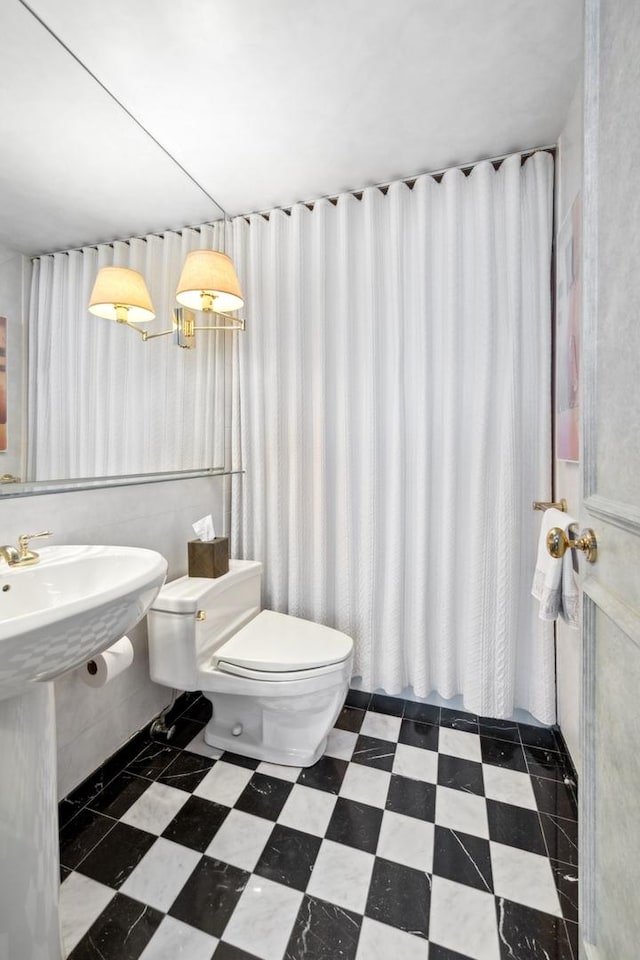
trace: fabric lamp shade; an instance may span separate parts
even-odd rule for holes
[[[235,311],[241,308],[244,302],[237,275],[232,261],[225,253],[212,250],[197,250],[189,253],[186,258],[176,291],[176,299],[182,305],[196,311],[219,312]]]
[[[90,313],[103,318],[116,320],[121,318],[122,308],[126,308],[127,322],[151,322],[156,317],[151,299],[142,274],[129,268],[111,266],[100,268],[91,295],[88,308]]]

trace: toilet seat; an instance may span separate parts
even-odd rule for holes
[[[214,652],[212,666],[226,673],[258,680],[287,680],[304,679],[332,672],[351,656],[353,646],[351,638],[334,629],[295,617],[267,610],[263,610]]]

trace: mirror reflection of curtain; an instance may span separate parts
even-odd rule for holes
[[[200,228],[93,247],[40,257],[34,261],[31,290],[29,326],[29,480],[52,480],[210,468],[224,465],[224,334],[202,333],[194,350],[178,349],[172,336],[143,342],[139,335],[125,327],[89,314],[86,308],[98,268],[111,264],[135,268],[144,274],[157,314],[156,320],[144,327],[151,333],[171,327],[175,288],[184,258],[190,250],[203,247],[222,249],[222,223]]]
[[[392,695],[411,685],[418,696],[462,694],[467,708],[484,715],[509,716],[517,705],[547,723],[555,720],[553,638],[549,625],[539,620],[530,590],[535,561],[538,519],[530,503],[551,492],[551,311],[550,294],[553,158],[538,152],[521,166],[521,156],[509,157],[496,172],[490,163],[479,164],[468,176],[452,169],[441,180],[420,176],[412,189],[401,183],[340,198],[261,217],[234,220],[234,256],[254,318],[249,333],[234,345],[237,372],[232,432],[235,462],[247,470],[233,500],[234,555],[264,560],[267,605],[338,627],[356,639],[356,671],[368,691],[382,688]]]

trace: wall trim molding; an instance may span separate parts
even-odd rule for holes
[[[626,604],[594,578],[588,577],[582,582],[583,591],[589,598],[605,615],[608,619],[636,645],[640,648],[640,614],[633,608]]]
[[[597,494],[592,494],[584,503],[584,507],[587,511],[635,536],[640,536],[640,508],[622,501],[615,501]]]

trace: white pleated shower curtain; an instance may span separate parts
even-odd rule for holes
[[[248,331],[235,340],[235,385],[233,409],[233,460],[247,472],[234,488],[232,525],[234,555],[264,561],[267,606],[337,627],[355,639],[355,670],[365,689],[398,693],[410,685],[417,696],[462,694],[466,708],[486,716],[506,717],[518,706],[545,722],[555,721],[553,638],[530,595],[539,517],[532,512],[531,500],[549,497],[551,470],[551,313],[550,294],[553,158],[538,152],[523,164],[516,154],[498,167],[482,162],[467,175],[452,169],[440,181],[421,175],[411,188],[402,183],[328,201],[234,221],[234,254],[247,299]]]
[[[198,338],[196,350],[177,349],[173,335],[145,342],[130,329],[88,313],[87,306],[98,268],[110,265],[131,267],[144,273],[158,318],[144,327],[151,333],[171,328],[176,286],[187,252],[199,248],[223,249],[223,222],[208,226],[107,244],[41,257],[34,261],[29,314],[29,389],[30,421],[28,477],[35,480],[45,480],[198,469],[224,465],[224,334],[205,334]]]

